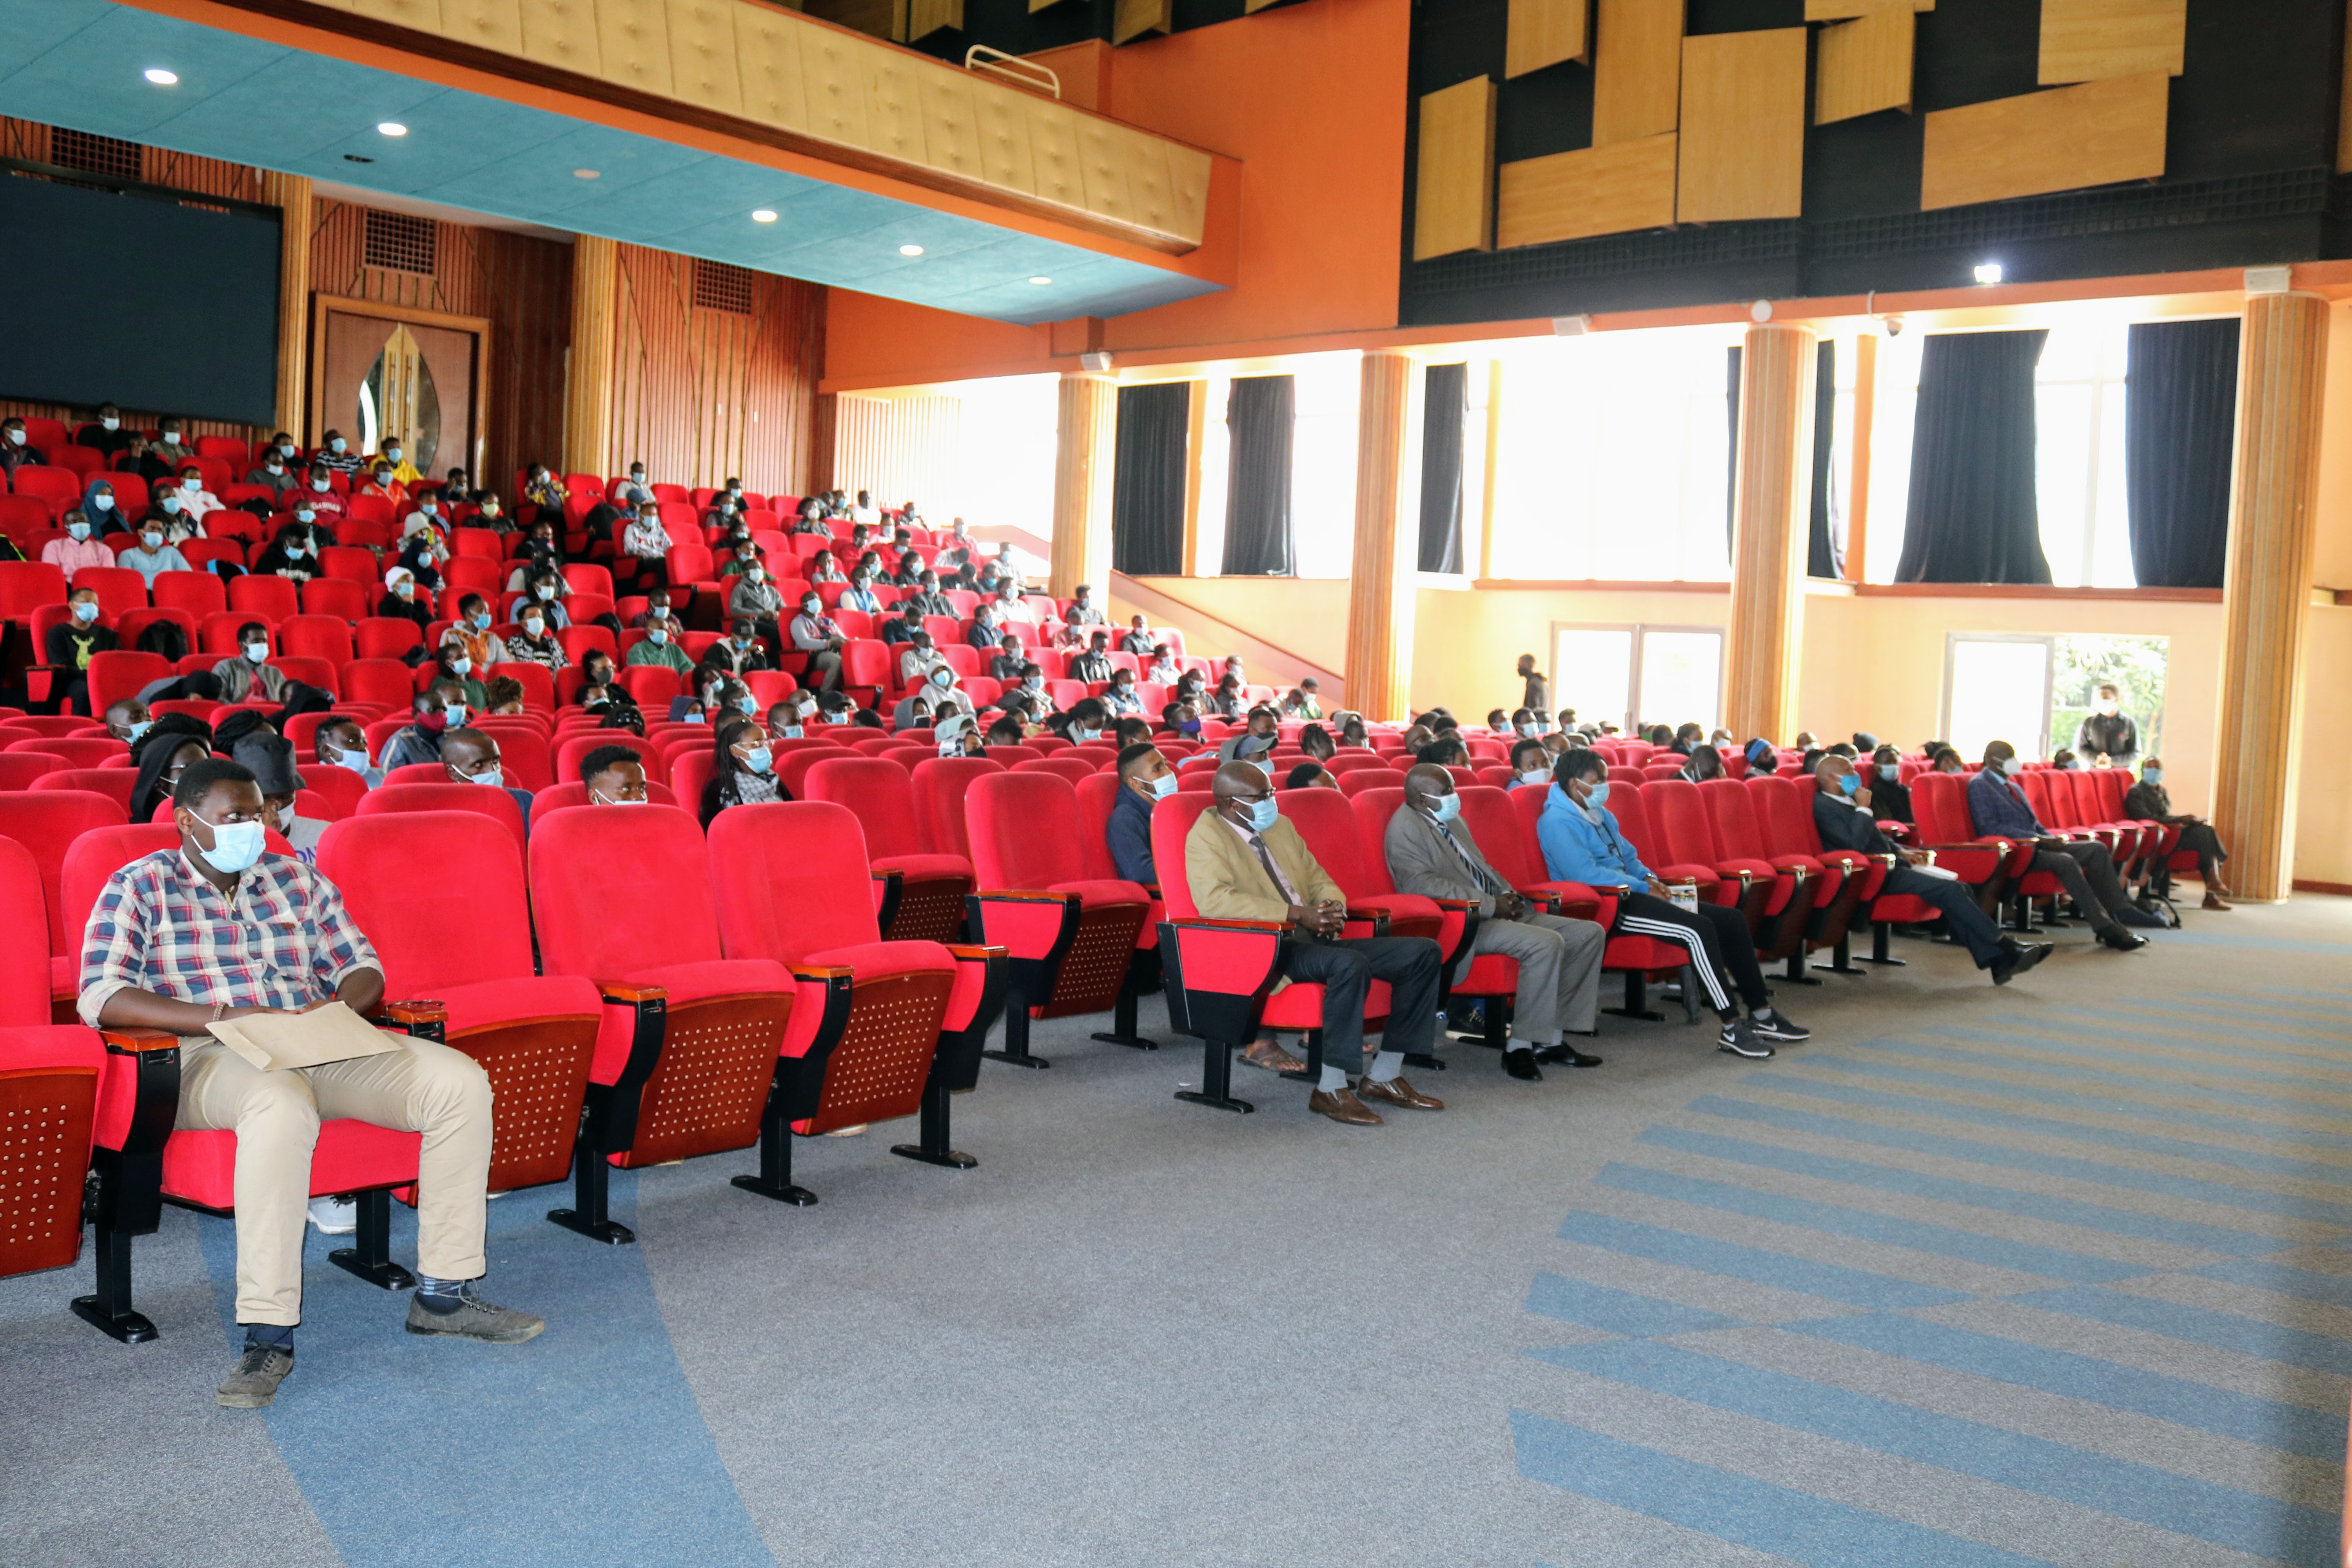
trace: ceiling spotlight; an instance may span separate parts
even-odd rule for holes
[[[1975,281],[1981,285],[1996,285],[2003,280],[2004,271],[2001,264],[1994,262],[1977,265],[1973,270]]]
[[[146,68],[142,74],[146,80],[156,85],[169,86],[177,84],[180,79],[177,74],[169,69],[158,67]]]
[[[898,252],[901,256],[910,258],[919,257],[924,254],[924,247],[915,244],[906,244],[898,247]]]
[[[601,177],[598,170],[587,168],[581,168],[572,171],[574,178],[583,180],[594,180]]]
[[[1049,285],[1054,281],[1050,277],[1039,275],[1029,277],[1028,281],[1031,285],[1042,286]]]
[[[401,137],[407,134],[408,128],[404,124],[390,121],[378,123],[376,128],[380,133],[388,137]]]
[[[750,216],[753,221],[764,224],[777,222],[778,215],[774,210],[760,209],[752,212]]]

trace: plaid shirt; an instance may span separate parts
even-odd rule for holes
[[[106,1003],[119,990],[135,988],[186,1003],[294,1008],[332,996],[342,978],[359,969],[382,967],[369,942],[350,920],[338,889],[314,868],[289,857],[268,852],[239,879],[233,896],[225,896],[176,849],[155,852],[123,866],[110,876],[93,908],[85,931],[78,1012],[94,1028]]]

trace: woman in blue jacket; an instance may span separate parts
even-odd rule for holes
[[[1581,882],[1619,898],[1610,933],[1641,935],[1685,948],[1691,968],[1722,1023],[1718,1049],[1755,1060],[1773,1056],[1773,1042],[1794,1043],[1809,1039],[1809,1031],[1773,1010],[1746,923],[1737,910],[1703,901],[1690,912],[1669,901],[1664,886],[1642,861],[1605,805],[1610,791],[1606,761],[1596,752],[1579,748],[1563,752],[1556,764],[1549,795],[1538,818],[1538,837],[1549,874],[1553,880]],[[1749,1014],[1743,1018],[1722,978],[1726,968]]]

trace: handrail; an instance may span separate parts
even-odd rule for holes
[[[968,47],[963,62],[966,70],[982,70],[998,75],[1021,86],[1033,89],[1042,85],[1048,89],[1057,101],[1061,99],[1058,74],[1040,63],[982,44],[973,44]],[[1043,77],[1044,81],[1023,78],[1022,71],[1034,72]]]

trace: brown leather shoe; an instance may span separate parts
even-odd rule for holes
[[[1305,1064],[1280,1047],[1272,1037],[1266,1037],[1253,1043],[1243,1054],[1241,1059],[1246,1065],[1275,1072],[1296,1072],[1304,1070]]]
[[[1310,1110],[1343,1124],[1360,1126],[1375,1126],[1383,1124],[1383,1119],[1367,1107],[1347,1088],[1335,1091],[1326,1092],[1318,1089],[1311,1093],[1308,1105]]]
[[[2200,908],[2205,910],[2230,911],[2233,907],[2226,902],[2220,894],[2209,889],[2204,894]]]
[[[1420,1093],[1401,1077],[1381,1082],[1366,1077],[1357,1081],[1356,1091],[1360,1099],[1410,1109],[1436,1110],[1444,1109],[1444,1102],[1438,1099]]]

